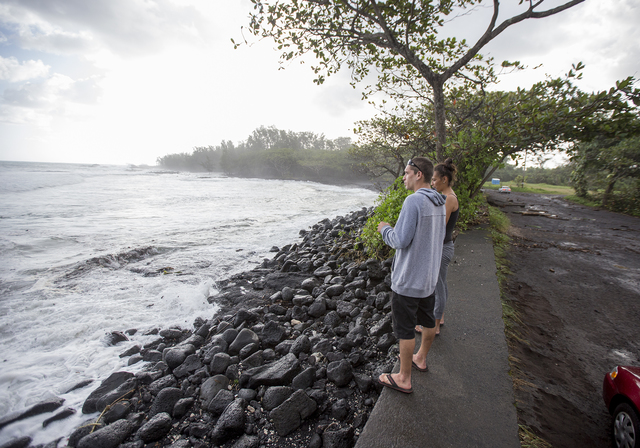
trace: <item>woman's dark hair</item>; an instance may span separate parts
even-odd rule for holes
[[[434,171],[438,173],[442,177],[447,177],[449,181],[449,185],[453,187],[454,181],[455,183],[456,177],[457,169],[453,162],[451,158],[447,158],[444,162],[439,164],[435,166]]]

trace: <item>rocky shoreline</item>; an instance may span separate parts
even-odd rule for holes
[[[141,448],[145,447],[200,448],[216,446],[237,448],[282,447],[348,448],[354,446],[379,396],[380,388],[372,378],[393,369],[398,352],[390,317],[390,261],[354,259],[363,255],[357,251],[355,238],[372,212],[371,207],[331,220],[327,219],[300,233],[301,242],[281,248],[273,247],[274,256],[252,270],[234,276],[218,285],[219,293],[208,300],[222,307],[214,319],[208,320],[196,319],[192,329],[171,328],[153,330],[158,339],[143,346],[136,345],[121,354],[130,365],[146,361],[147,367],[135,374],[124,371],[114,373],[89,395],[82,408],[84,414],[100,413],[99,417],[88,420],[70,435],[67,446],[79,448]],[[53,413],[47,422],[66,418],[77,410],[61,410],[63,400],[53,400],[0,420],[0,427],[38,413]],[[29,436],[7,442],[2,448],[24,448],[32,446]],[[110,343],[116,344],[127,339],[124,333],[112,333]],[[54,448],[65,445],[62,439],[37,447]]]

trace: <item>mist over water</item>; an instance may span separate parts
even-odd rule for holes
[[[120,370],[135,371],[143,367],[141,363],[129,367],[118,355],[132,345],[149,343],[155,336],[142,336],[148,329],[173,327],[191,328],[195,318],[212,318],[217,309],[205,299],[215,291],[217,281],[256,266],[265,258],[271,258],[270,248],[296,242],[300,229],[306,229],[321,220],[371,206],[377,195],[369,190],[305,182],[228,178],[218,175],[164,172],[156,169],[140,169],[117,166],[0,162],[0,373],[0,417],[54,397],[66,398],[64,406],[78,409],[77,415],[42,429],[42,423],[51,413],[31,418],[0,429],[0,445],[13,437],[30,435],[34,444],[49,442],[70,432],[88,417],[80,414],[81,403],[110,373]],[[138,329],[130,341],[109,347],[103,342],[107,332]],[[93,385],[66,394],[75,384],[93,378]]]

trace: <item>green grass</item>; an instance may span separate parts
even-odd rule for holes
[[[524,425],[519,425],[519,433],[521,445],[522,448],[551,448],[551,444],[534,434],[530,428]]]
[[[537,193],[555,194],[564,195],[570,195],[574,194],[574,189],[569,186],[565,186],[542,184],[524,183],[524,187],[517,187],[515,182],[503,182],[502,185],[492,185],[491,182],[485,182],[484,187],[486,189],[491,189],[496,190],[500,188],[500,186],[510,186],[512,192]]]
[[[579,197],[575,195],[569,195],[564,198],[564,199],[579,204],[591,207],[600,207],[602,202],[594,200],[590,198],[585,198]]]

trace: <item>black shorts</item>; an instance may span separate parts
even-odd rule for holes
[[[415,328],[416,324],[421,325],[426,328],[435,328],[434,308],[435,302],[435,292],[427,297],[421,298],[417,298],[405,296],[392,292],[391,306],[394,336],[399,339],[415,339]]]

